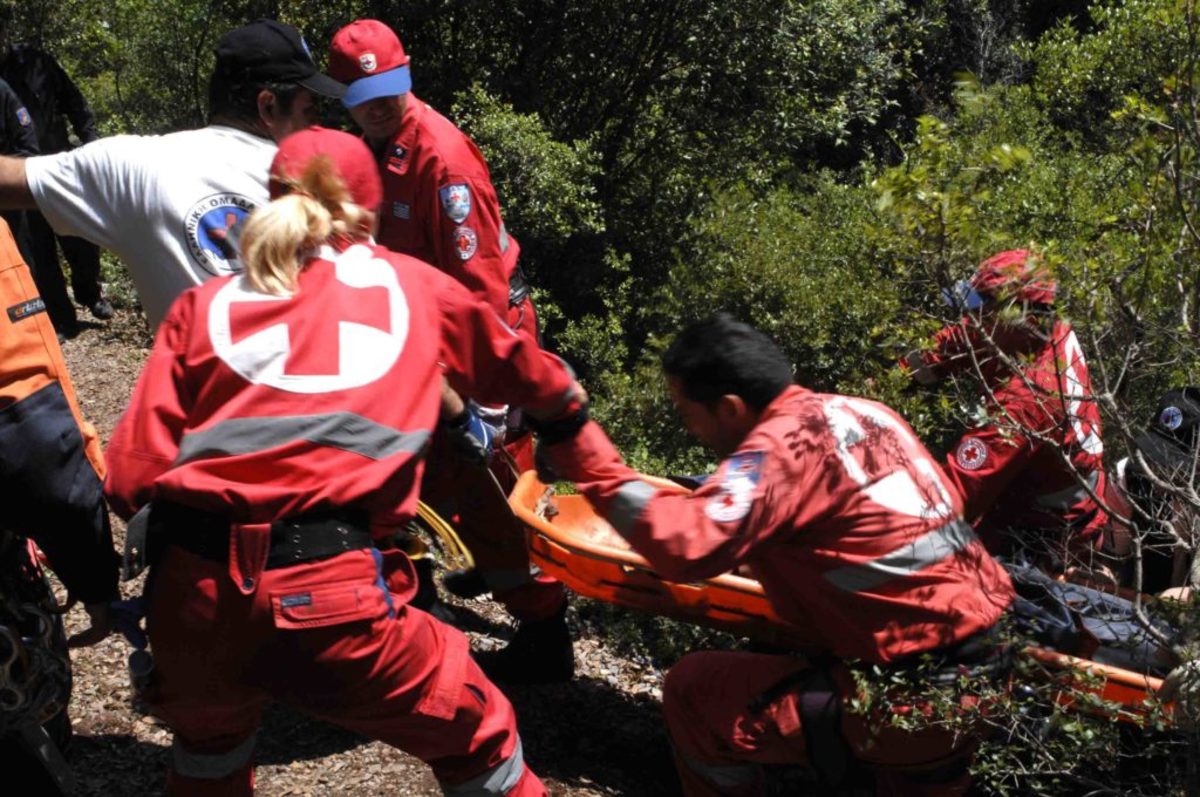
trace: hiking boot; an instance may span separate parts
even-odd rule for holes
[[[52,319],[52,324],[54,328],[58,342],[60,346],[66,343],[67,340],[76,337],[80,332],[79,322],[74,318],[66,318],[57,320]]]
[[[88,309],[93,317],[99,320],[110,320],[114,314],[114,309],[110,302],[102,297],[89,305]]]
[[[572,637],[566,622],[566,602],[553,617],[542,620],[521,622],[517,631],[507,646],[499,650],[474,653],[474,658],[483,671],[494,681],[512,684],[543,684],[569,681],[574,675],[574,661]]]

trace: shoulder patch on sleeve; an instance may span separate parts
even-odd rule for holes
[[[471,227],[465,226],[458,226],[454,232],[454,245],[460,259],[464,261],[469,260],[476,253],[478,245],[478,240],[476,232]]]
[[[28,127],[32,124],[32,120],[31,116],[25,107],[23,106],[17,109],[16,114],[19,124],[24,127]]]
[[[764,451],[746,451],[736,453],[726,460],[724,469],[718,492],[711,497],[705,506],[705,513],[712,520],[722,523],[736,522],[744,518],[751,510],[755,490],[762,476],[762,465],[765,455]]]
[[[955,453],[955,460],[962,469],[969,471],[979,470],[987,461],[989,457],[988,446],[982,441],[975,437],[965,437],[960,443]]]
[[[451,221],[455,224],[460,224],[470,215],[471,205],[471,195],[469,187],[466,183],[453,183],[439,188],[439,196],[443,210]]]

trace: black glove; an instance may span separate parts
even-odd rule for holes
[[[551,420],[539,420],[526,412],[525,422],[535,433],[543,445],[555,445],[574,438],[589,419],[588,407],[585,403],[577,410],[569,415]]]

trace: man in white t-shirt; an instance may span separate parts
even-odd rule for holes
[[[209,126],[162,136],[118,136],[99,140],[72,151],[30,159],[0,158],[0,208],[38,208],[59,235],[77,235],[114,251],[128,267],[152,328],[156,327],[173,300],[185,289],[213,277],[240,271],[236,247],[243,221],[252,209],[267,201],[267,174],[279,139],[318,120],[313,93],[339,98],[345,87],[319,72],[303,39],[293,27],[271,20],[260,20],[227,33],[216,45],[216,63],[209,87]]]

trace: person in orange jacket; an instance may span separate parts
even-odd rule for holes
[[[764,792],[763,764],[808,766],[832,788],[848,756],[869,762],[884,770],[907,768],[912,775],[887,774],[913,790],[902,793],[961,794],[966,787],[963,758],[950,734],[933,728],[910,734],[889,728],[873,739],[868,718],[841,709],[856,693],[845,658],[901,670],[927,657],[936,668],[987,667],[999,657],[992,631],[1015,597],[1011,580],[963,520],[961,499],[907,424],[887,406],[865,399],[817,393],[793,382],[791,363],[770,339],[751,327],[722,314],[683,329],[662,358],[673,402],[689,431],[723,458],[715,474],[689,495],[657,490],[626,465],[596,422],[540,434],[545,458],[556,474],[573,482],[622,537],[665,579],[686,583],[743,568],[758,580],[776,612],[810,642],[805,656],[738,652],[693,652],[670,669],[664,689],[664,710],[686,795],[756,795]]]
[[[1100,413],[1081,346],[1071,324],[1054,313],[1057,285],[1037,252],[1010,249],[982,262],[972,277],[948,292],[948,298],[965,313],[960,321],[940,330],[931,349],[910,354],[907,361],[915,379],[928,385],[953,374],[979,378],[988,419],[965,432],[945,458],[943,470],[964,500],[965,514],[993,552],[1011,552],[1016,546],[1035,545],[1035,558],[1065,564],[1071,553],[1096,546],[1109,520],[1098,499],[1106,490]]]
[[[446,118],[411,93],[409,59],[397,35],[380,20],[360,19],[340,29],[331,40],[329,75],[348,85],[342,100],[377,157],[384,190],[378,239],[383,246],[431,263],[463,284],[519,333],[538,340],[537,317],[519,261],[520,245],[507,229],[486,161],[473,141]],[[569,679],[574,673],[572,642],[565,620],[566,595],[561,583],[531,570],[523,527],[513,516],[503,497],[515,484],[514,472],[533,469],[532,439],[518,417],[502,406],[471,403],[470,409],[494,426],[499,449],[490,471],[455,457],[443,434],[435,441],[422,491],[423,500],[457,520],[460,532],[473,552],[482,581],[478,589],[490,591],[520,623],[515,637],[506,649],[478,654],[478,659],[492,677],[509,682],[549,682]]]
[[[71,736],[67,708],[70,684],[69,663],[59,619],[52,618],[52,597],[46,588],[31,540],[42,550],[68,591],[69,599],[83,602],[92,625],[69,641],[74,645],[90,645],[106,636],[111,625],[110,602],[117,597],[117,560],[101,488],[105,469],[95,429],[83,419],[46,307],[7,225],[0,220],[0,496],[5,513],[0,523],[0,665],[22,660],[29,666],[5,671],[5,705],[0,724],[0,757],[21,771],[20,783],[31,788],[65,789],[68,774],[60,752]],[[54,662],[57,673],[43,671],[47,657]],[[30,646],[42,646],[35,656]]]

